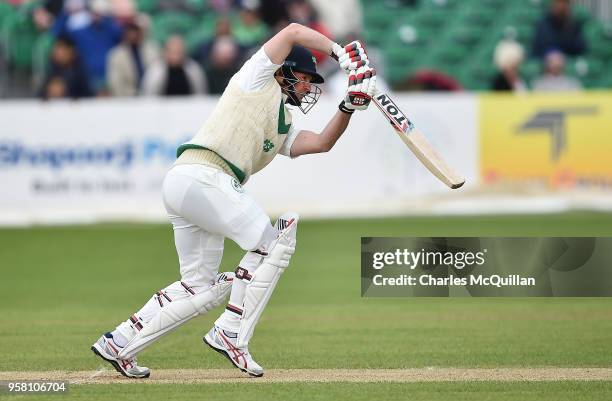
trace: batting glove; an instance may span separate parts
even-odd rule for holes
[[[333,44],[331,57],[337,60],[343,70],[348,73],[348,72],[356,70],[360,67],[369,65],[369,61],[364,47],[360,41],[354,41],[343,47],[336,43]]]
[[[376,70],[368,66],[358,68],[356,71],[351,71],[349,74],[349,81],[346,96],[339,106],[340,110],[351,115],[356,110],[364,110],[368,108],[372,97],[375,93],[376,89]]]

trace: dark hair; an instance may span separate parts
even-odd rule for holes
[[[127,22],[124,27],[124,31],[135,31],[142,32],[142,27],[138,24],[134,22]]]
[[[61,35],[57,37],[54,43],[55,44],[61,44],[71,48],[75,48],[75,44],[73,40],[69,37],[65,35]]]

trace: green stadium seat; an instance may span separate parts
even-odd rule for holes
[[[261,23],[255,26],[247,27],[237,16],[231,17],[232,33],[237,43],[243,46],[250,47],[264,42],[268,36],[268,30],[265,24]]]
[[[520,68],[521,75],[526,81],[530,82],[537,78],[537,77],[541,75],[542,71],[542,64],[540,60],[534,59],[529,59],[524,61]]]
[[[393,10],[385,7],[380,7],[372,9],[368,13],[366,19],[367,23],[366,26],[371,27],[388,27],[394,23],[395,19],[395,14]]]
[[[510,38],[517,40],[529,52],[536,22],[544,15],[549,0],[536,1],[532,0],[419,0],[414,7],[401,7],[402,1],[363,1],[365,34],[366,41],[381,46],[386,59],[391,81],[404,78],[424,64],[414,62],[414,55],[418,54],[420,59],[427,60],[427,67],[456,76],[467,89],[487,89],[494,74],[493,53],[495,47],[501,39]],[[595,23],[578,5],[575,9],[580,18],[587,19],[586,34],[590,49],[586,62],[588,73],[581,75],[591,83],[606,82],[606,71],[612,70],[612,26]],[[520,69],[527,82],[540,75],[541,67],[538,60],[526,60]],[[579,70],[568,64],[568,71],[579,76]]]
[[[598,39],[596,40],[592,40],[589,44],[589,50],[592,55],[601,59],[607,60],[612,58],[612,40]]]
[[[506,29],[512,29],[515,34],[514,39],[522,44],[526,47],[526,51],[531,44],[533,37],[535,29],[533,24],[517,24],[515,25],[506,25]]]
[[[396,41],[400,46],[406,44],[414,46],[424,46],[432,41],[432,31],[428,29],[424,29],[411,24],[407,24],[390,28],[387,32],[387,38],[391,38],[391,42]]]
[[[457,28],[450,32],[451,41],[452,41],[460,45],[469,46],[469,47],[474,46],[482,40],[480,39],[486,38],[487,32],[477,25],[465,26],[467,25],[462,25],[457,27]]]
[[[464,69],[459,71],[458,75],[465,89],[482,90],[489,89],[492,78],[496,75],[496,68],[490,63],[485,63],[476,61],[468,64]]]
[[[14,7],[9,4],[4,2],[0,2],[0,27],[2,24],[3,20],[7,17],[11,15],[15,12]]]
[[[443,47],[441,43],[432,53],[433,61],[442,65],[447,65],[456,66],[463,63],[469,57],[470,53],[469,49],[465,47],[451,44],[445,43]]]
[[[405,79],[410,71],[403,66],[388,64],[386,70],[386,80],[392,84],[397,83]]]
[[[207,29],[194,29],[187,34],[184,39],[185,41],[185,46],[189,54],[193,54],[193,53],[199,46],[212,37],[212,32]]]
[[[604,61],[594,57],[590,57],[585,59],[581,58],[575,59],[567,59],[567,72],[571,75],[578,77],[580,79],[597,79],[601,77],[605,74],[607,70]]]
[[[612,75],[608,74],[607,74],[601,78],[600,81],[597,82],[597,87],[600,88],[605,88],[609,89],[612,88]]]
[[[185,38],[186,47],[189,53],[192,53],[199,45],[208,40],[214,35],[216,21],[216,17],[212,14],[206,14],[199,22],[194,25],[193,29],[186,33]]]
[[[365,26],[364,29],[363,34],[366,46],[370,45],[379,46],[384,44],[384,42],[388,36],[389,29],[385,27],[377,27]]]
[[[499,15],[501,11],[502,11],[506,8],[511,6],[515,2],[504,0],[477,0],[472,2],[479,7],[484,8],[491,9],[495,9]],[[467,4],[470,1],[466,1]]]
[[[589,53],[595,57],[605,60],[612,60],[612,24],[597,23],[588,24],[584,31],[589,44]]]
[[[440,11],[447,12],[457,9],[460,4],[466,0],[420,0],[419,7],[422,10],[436,10]]]
[[[137,0],[136,5],[138,10],[144,13],[150,14],[154,14],[156,10],[157,6],[157,0]]]
[[[383,51],[386,62],[386,79],[391,82],[396,82],[401,81],[418,70],[425,68],[430,68],[433,64],[430,59],[428,50],[428,46],[421,42],[409,44],[397,42],[387,43]]]
[[[586,22],[592,19],[592,17],[590,11],[581,4],[573,4],[572,9],[573,11],[573,15],[579,20]]]
[[[484,28],[492,24],[498,16],[497,10],[493,9],[482,8],[478,6],[471,6],[466,5],[456,17],[461,21],[459,22],[467,26],[473,26],[477,25]],[[446,17],[448,18],[448,14]]]
[[[204,14],[207,10],[207,3],[206,1],[198,0],[186,0],[187,5],[198,14]]]
[[[428,10],[423,10],[415,13],[415,18],[418,24],[419,24],[430,29],[437,29],[445,25],[448,21],[448,15],[445,10],[433,9]]]
[[[516,2],[512,8],[511,6],[506,15],[509,22],[518,25],[529,26],[533,27],[539,19],[543,16],[543,12],[539,7],[535,7],[525,6],[526,3]]]
[[[152,34],[155,39],[160,42],[164,42],[170,35],[175,34],[187,35],[191,31],[197,28],[197,22],[195,17],[188,13],[176,12],[165,12],[153,16],[153,21]]]
[[[388,63],[394,65],[399,65],[404,66],[412,63],[415,58],[414,56],[415,52],[415,47],[410,45],[400,45],[396,44],[396,45],[385,48],[384,51],[385,56]]]

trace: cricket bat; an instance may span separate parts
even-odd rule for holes
[[[465,181],[457,172],[453,171],[433,148],[424,135],[416,129],[412,122],[407,118],[399,108],[387,94],[380,92],[371,98],[372,100],[392,125],[397,133],[403,141],[427,169],[445,184],[453,189],[461,187]]]

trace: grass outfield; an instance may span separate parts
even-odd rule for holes
[[[249,350],[265,368],[336,369],[450,367],[612,367],[610,348],[612,341],[612,298],[541,298],[364,299],[360,298],[360,236],[532,236],[541,235],[612,236],[612,214],[569,214],[565,215],[533,216],[380,219],[372,220],[308,221],[299,223],[297,251],[257,329]],[[103,366],[88,349],[92,342],[140,307],[154,291],[179,278],[170,225],[97,225],[91,226],[0,230],[2,268],[0,315],[0,371],[95,370]],[[247,390],[234,385],[191,384],[187,385],[130,385],[130,399],[146,399],[153,395],[174,399],[206,394],[206,399],[225,399],[235,391],[248,392],[250,399],[397,399],[401,393],[409,392],[411,399],[453,400],[458,399],[561,399],[611,399],[612,382],[492,383],[274,383],[249,385]],[[222,309],[192,321],[143,352],[138,360],[152,369],[188,369],[228,368],[228,362],[202,345],[201,338]],[[72,397],[110,400],[127,391],[124,384],[72,386]],[[221,270],[233,270],[242,253],[228,240]]]
[[[323,401],[340,400],[363,401],[381,400],[390,401],[408,400],[413,401],[530,401],[558,401],[562,400],[581,401],[609,401],[612,390],[612,382],[574,382],[526,383],[522,382],[500,383],[481,383],[477,382],[455,383],[409,383],[405,384],[389,383],[366,384],[354,383],[341,383],[256,384],[245,386],[215,384],[195,385],[191,384],[139,385],[137,389],[131,384],[72,386],[69,391],[69,400],[146,400],[183,401],[187,400],[226,401],[230,400],[259,401]],[[61,396],[4,396],[2,400],[28,400],[39,401],[45,398],[59,400],[66,399]]]

